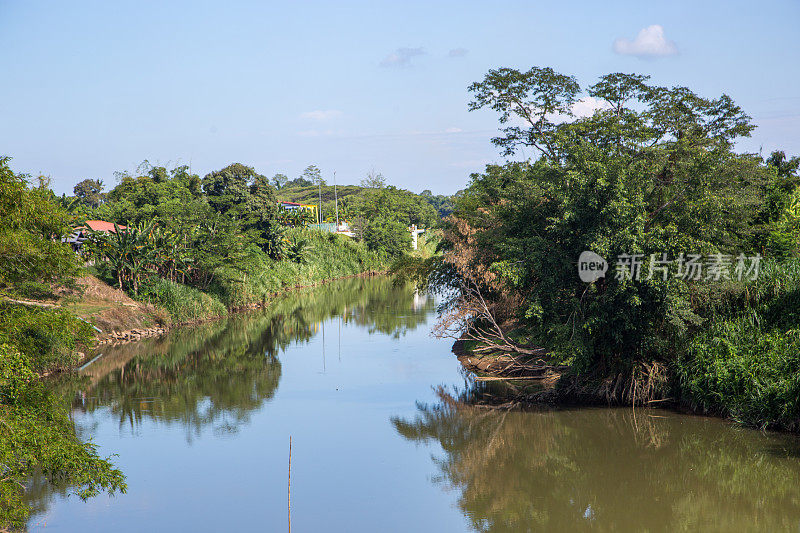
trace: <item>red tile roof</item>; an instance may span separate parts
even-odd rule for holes
[[[110,222],[99,220],[87,220],[85,225],[95,231],[115,232],[114,224]],[[123,225],[118,225],[118,229],[127,229],[127,227]]]

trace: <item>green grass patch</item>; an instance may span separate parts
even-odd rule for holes
[[[140,301],[147,301],[168,311],[174,322],[178,323],[224,316],[227,314],[226,306],[217,298],[192,287],[155,277],[148,280],[142,286],[138,297]]]

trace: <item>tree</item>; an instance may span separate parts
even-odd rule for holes
[[[780,257],[790,257],[800,255],[800,194],[800,175],[797,170],[800,166],[800,157],[787,158],[783,151],[774,151],[765,162],[768,168],[775,172],[775,178],[763,188],[764,205],[756,220],[758,224],[754,241],[757,248],[765,253],[771,253]]]
[[[396,220],[390,220],[378,218],[366,222],[363,229],[363,237],[364,241],[371,250],[379,251],[384,253],[391,257],[397,257],[401,255],[410,248],[411,242],[411,238],[410,233],[405,225]]]
[[[361,181],[361,186],[367,188],[380,189],[386,187],[386,179],[381,173],[377,173],[373,167],[368,173],[366,178]]]
[[[452,197],[441,195],[433,195],[430,190],[424,190],[420,195],[423,199],[436,209],[440,217],[444,218],[448,216],[453,212],[454,206]]]
[[[106,195],[102,192],[103,188],[103,182],[100,180],[90,179],[86,179],[76,184],[73,190],[75,196],[80,199],[81,203],[91,207],[95,208],[105,201]]]
[[[288,177],[281,173],[276,173],[272,178],[271,182],[276,189],[280,189],[284,187],[289,181]]]
[[[203,189],[207,196],[211,205],[218,211],[222,213],[227,213],[234,217],[238,216],[237,211],[247,201],[250,185],[258,180],[262,183],[268,183],[268,179],[258,173],[252,168],[239,163],[234,163],[222,169],[208,174],[203,179]]]
[[[90,236],[91,248],[96,258],[96,263],[101,269],[108,268],[111,276],[117,280],[118,288],[131,290],[133,294],[138,295],[140,283],[148,271],[157,269],[167,250],[163,249],[154,242],[153,233],[155,228],[154,221],[145,222],[122,229],[115,223],[113,232],[102,232],[90,230]]]
[[[512,69],[495,69],[469,88],[475,95],[469,109],[491,108],[499,113],[501,124],[524,124],[504,127],[494,142],[507,155],[524,146],[536,148],[541,156],[533,161],[488,166],[485,173],[472,176],[471,186],[456,198],[456,208],[446,242],[445,267],[451,274],[442,278],[458,292],[445,308],[466,318],[461,328],[491,332],[493,324],[524,323],[531,341],[548,350],[554,360],[572,361],[575,371],[622,372],[629,377],[638,363],[659,360],[702,320],[689,282],[672,277],[618,281],[612,274],[589,285],[581,282],[574,269],[581,251],[590,250],[611,261],[623,254],[642,254],[646,274],[651,254],[677,257],[680,253],[733,254],[748,251],[753,221],[762,204],[762,188],[771,178],[758,157],[734,152],[734,142],[754,129],[749,118],[726,94],[714,99],[703,98],[684,87],[665,88],[648,84],[648,77],[616,73],[604,76],[585,93],[608,104],[590,116],[574,117],[571,108],[582,91],[575,78],[536,66],[525,73]],[[461,290],[463,272],[487,272],[479,293]],[[482,297],[494,313],[491,321],[475,315]],[[509,344],[503,335],[496,335],[498,345]]]
[[[766,161],[767,164],[775,169],[778,176],[786,178],[796,176],[800,167],[800,155],[788,159],[784,151],[773,151],[770,156]]]
[[[326,185],[326,181],[322,178],[320,169],[314,165],[309,165],[303,172],[301,178],[312,185],[317,186],[322,186]]]
[[[547,157],[557,158],[554,137],[558,128],[554,120],[555,116],[572,116],[571,107],[581,89],[574,77],[557,73],[550,67],[541,68],[534,67],[525,73],[515,69],[505,68],[490,70],[482,82],[470,84],[469,91],[474,93],[474,100],[468,105],[471,111],[488,106],[499,113],[500,124],[507,124],[514,116],[526,126],[508,126],[503,129],[504,136],[492,139],[493,143],[503,149],[504,155],[513,155],[519,145],[534,147]]]
[[[245,230],[251,229],[257,231],[260,235],[260,244],[263,250],[276,260],[282,256],[285,242],[282,227],[278,218],[278,210],[275,190],[270,184],[268,180],[262,176],[257,176],[250,188],[250,195],[247,205],[247,214],[243,221],[243,226]]]
[[[31,282],[44,283],[71,284],[78,271],[79,266],[75,255],[68,245],[61,242],[61,238],[72,233],[71,217],[59,204],[54,194],[48,189],[28,187],[27,176],[15,174],[8,165],[10,158],[0,156],[0,289],[18,289],[22,284]]]
[[[302,177],[298,177],[293,180],[287,181],[283,188],[292,188],[309,187],[314,185],[314,183]]]
[[[23,528],[30,511],[26,490],[34,476],[42,476],[50,483],[70,490],[85,499],[104,491],[126,490],[122,473],[97,455],[95,447],[78,439],[64,401],[38,380],[38,375],[62,369],[76,362],[74,354],[78,347],[90,345],[91,328],[66,310],[18,305],[2,300],[0,304],[0,440],[0,530]],[[71,217],[61,206],[55,195],[40,182],[40,187],[30,189],[27,176],[14,173],[8,165],[9,157],[0,157],[0,291],[15,293],[25,284],[40,283],[70,285],[79,271],[77,257],[61,238],[71,233]]]

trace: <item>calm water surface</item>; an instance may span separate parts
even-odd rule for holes
[[[116,454],[115,463],[128,476],[128,494],[83,501],[35,482],[31,497],[37,512],[28,525],[35,531],[287,531],[287,468],[289,435],[292,439],[292,528],[294,532],[455,531],[549,531],[800,530],[800,439],[735,428],[721,421],[651,410],[591,409],[496,412],[469,405],[476,387],[465,379],[447,341],[432,339],[429,334],[434,315],[434,301],[379,278],[348,280],[285,296],[267,311],[238,316],[104,352],[102,357],[82,371],[83,378],[62,385],[74,398],[74,418],[82,436],[92,439],[103,455]]]

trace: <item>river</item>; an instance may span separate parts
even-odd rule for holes
[[[164,337],[104,350],[100,358],[60,385],[73,399],[73,416],[81,438],[91,439],[126,474],[129,488],[125,495],[101,496],[84,502],[34,479],[30,497],[36,511],[28,523],[31,531],[287,531],[289,442],[292,438],[291,523],[293,532],[458,531],[554,531],[797,530],[800,526],[800,438],[740,428],[718,419],[683,415],[664,410],[594,408],[499,411],[473,406],[468,400],[477,390],[450,351],[451,342],[429,336],[435,313],[434,300],[380,278],[344,280],[280,297],[269,309],[174,331]]]

